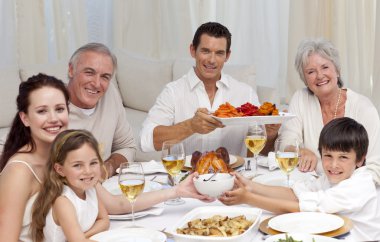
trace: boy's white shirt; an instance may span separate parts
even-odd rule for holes
[[[317,179],[312,177],[309,181],[296,182],[292,188],[299,201],[300,211],[304,212],[309,211],[329,213],[336,213],[350,218],[353,222],[354,226],[351,232],[356,241],[380,240],[380,194],[377,193],[376,188],[371,175],[365,166],[355,170],[351,177],[336,184],[331,184],[328,180],[326,174]]]

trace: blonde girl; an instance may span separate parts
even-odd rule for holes
[[[107,230],[109,227],[109,221],[107,211],[98,196],[95,187],[101,176],[101,168],[103,162],[99,154],[98,145],[96,140],[89,131],[82,130],[66,130],[57,136],[51,147],[50,156],[47,166],[47,170],[46,179],[33,207],[31,231],[33,241],[39,242],[44,241],[54,242],[65,241],[90,241],[88,238],[97,233]]]

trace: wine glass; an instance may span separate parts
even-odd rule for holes
[[[143,192],[145,184],[145,179],[143,169],[141,163],[122,163],[120,166],[118,181],[120,188],[123,194],[124,194],[131,204],[132,216],[132,227],[135,227],[134,212],[134,205],[136,200],[139,195]]]
[[[245,144],[248,149],[253,153],[254,157],[254,170],[250,167],[243,172],[243,175],[248,178],[253,178],[257,170],[257,159],[258,155],[265,146],[267,139],[265,125],[254,123],[254,124],[248,127],[248,131],[246,136],[245,139]]]
[[[290,187],[290,174],[294,169],[297,166],[299,157],[300,143],[297,139],[289,138],[278,138],[275,142],[274,149],[275,147],[275,154],[276,160],[281,170],[286,173],[287,177],[287,186]]]
[[[185,161],[185,155],[183,143],[179,142],[180,141],[170,140],[172,141],[167,141],[163,142],[161,154],[161,157],[163,165],[166,170],[173,179],[174,183],[174,186],[178,184],[178,177],[184,165]],[[179,198],[171,199],[165,202],[165,204],[172,205],[179,205],[184,203],[186,202],[182,199],[178,197]]]

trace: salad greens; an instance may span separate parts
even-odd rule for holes
[[[291,237],[293,236],[288,236],[288,234],[285,234],[285,239],[280,239],[276,242],[304,242],[301,240],[296,240]],[[315,242],[315,240],[313,237],[312,242]]]

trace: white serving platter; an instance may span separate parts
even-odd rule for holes
[[[180,219],[177,222],[168,232],[173,235],[175,242],[188,242],[211,241],[217,241],[240,242],[247,242],[251,241],[257,230],[261,218],[262,210],[257,208],[249,207],[218,206],[206,206],[202,207],[199,207],[192,210],[185,215]],[[196,219],[203,219],[213,217],[211,216],[218,215],[233,217],[243,215],[245,215],[246,219],[254,221],[252,225],[243,233],[239,235],[235,236],[227,237],[214,237],[204,236],[190,235],[178,234],[176,231],[177,228],[187,227],[187,222]]]
[[[225,126],[234,125],[248,125],[256,123],[257,124],[280,124],[284,122],[295,117],[297,117],[293,114],[283,112],[279,112],[279,115],[275,115],[271,116],[272,115],[264,116],[250,116],[240,117],[222,118],[214,116],[211,116],[214,118],[218,120],[224,124]]]

